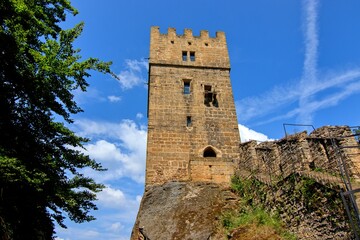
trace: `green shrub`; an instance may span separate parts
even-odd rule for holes
[[[285,240],[293,240],[297,239],[296,236],[286,231],[279,217],[278,213],[271,214],[265,210],[262,204],[266,197],[266,193],[264,190],[264,185],[259,181],[255,179],[243,179],[239,177],[234,176],[231,182],[231,186],[234,192],[235,192],[240,196],[242,200],[240,204],[238,212],[230,212],[224,213],[221,219],[222,225],[225,229],[229,232],[234,229],[243,226],[251,225],[260,226],[266,226],[271,228]]]

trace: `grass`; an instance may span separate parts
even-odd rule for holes
[[[246,180],[235,177],[232,180],[232,188],[242,199],[238,212],[228,212],[223,215],[221,221],[223,226],[229,234],[231,232],[236,235],[231,239],[240,239],[244,240],[249,239],[259,239],[294,240],[298,238],[295,235],[288,232],[285,228],[278,215],[269,213],[260,205],[255,205],[253,201],[253,197],[262,197],[263,193],[261,183],[255,180]]]
[[[288,240],[293,240],[297,239],[296,236],[286,231],[282,223],[277,215],[273,215],[269,213],[260,207],[251,207],[245,206],[245,208],[241,208],[241,212],[239,213],[228,212],[223,215],[222,219],[222,224],[225,229],[229,232],[233,231],[231,230],[242,228],[242,234],[241,239],[253,239],[245,236],[252,232],[254,234],[249,234],[256,239],[267,239],[265,238]],[[254,235],[256,232],[257,236]]]

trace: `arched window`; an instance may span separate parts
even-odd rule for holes
[[[212,149],[214,148],[208,147],[204,150],[203,155],[203,157],[216,157],[216,152]]]

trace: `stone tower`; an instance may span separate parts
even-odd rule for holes
[[[201,31],[200,36],[193,36],[192,30],[186,28],[183,35],[177,35],[175,28],[169,28],[167,34],[161,34],[158,27],[152,27],[150,43],[148,110],[148,132],[146,170],[146,186],[154,185],[176,180],[183,181],[200,181],[229,184],[230,177],[234,172],[234,168],[239,159],[239,146],[240,140],[236,114],[230,80],[230,65],[225,35],[223,32],[217,32],[215,37],[209,37],[208,31]]]

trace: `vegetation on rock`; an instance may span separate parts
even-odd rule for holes
[[[285,226],[281,221],[277,213],[271,213],[265,209],[261,202],[257,202],[256,199],[264,199],[264,194],[267,192],[263,190],[264,185],[260,182],[254,179],[244,179],[237,177],[233,177],[231,188],[239,195],[241,199],[238,211],[236,212],[228,212],[223,215],[221,220],[223,226],[228,232],[228,239],[242,239],[246,240],[259,239],[288,240],[296,239],[296,236],[286,231]]]
[[[229,215],[224,215],[222,221],[224,226],[230,231],[233,229],[243,229],[247,231],[256,231],[251,228],[265,226],[279,235],[280,239],[322,239],[344,239],[351,238],[351,233],[345,213],[343,204],[339,193],[341,188],[334,186],[331,187],[320,184],[316,180],[296,174],[292,174],[287,177],[282,179],[273,184],[265,184],[261,182],[254,177],[247,177],[235,176],[232,180],[232,188],[240,197],[242,201],[238,211]],[[288,232],[296,233],[296,237]],[[243,239],[253,239],[251,238],[240,238]]]

